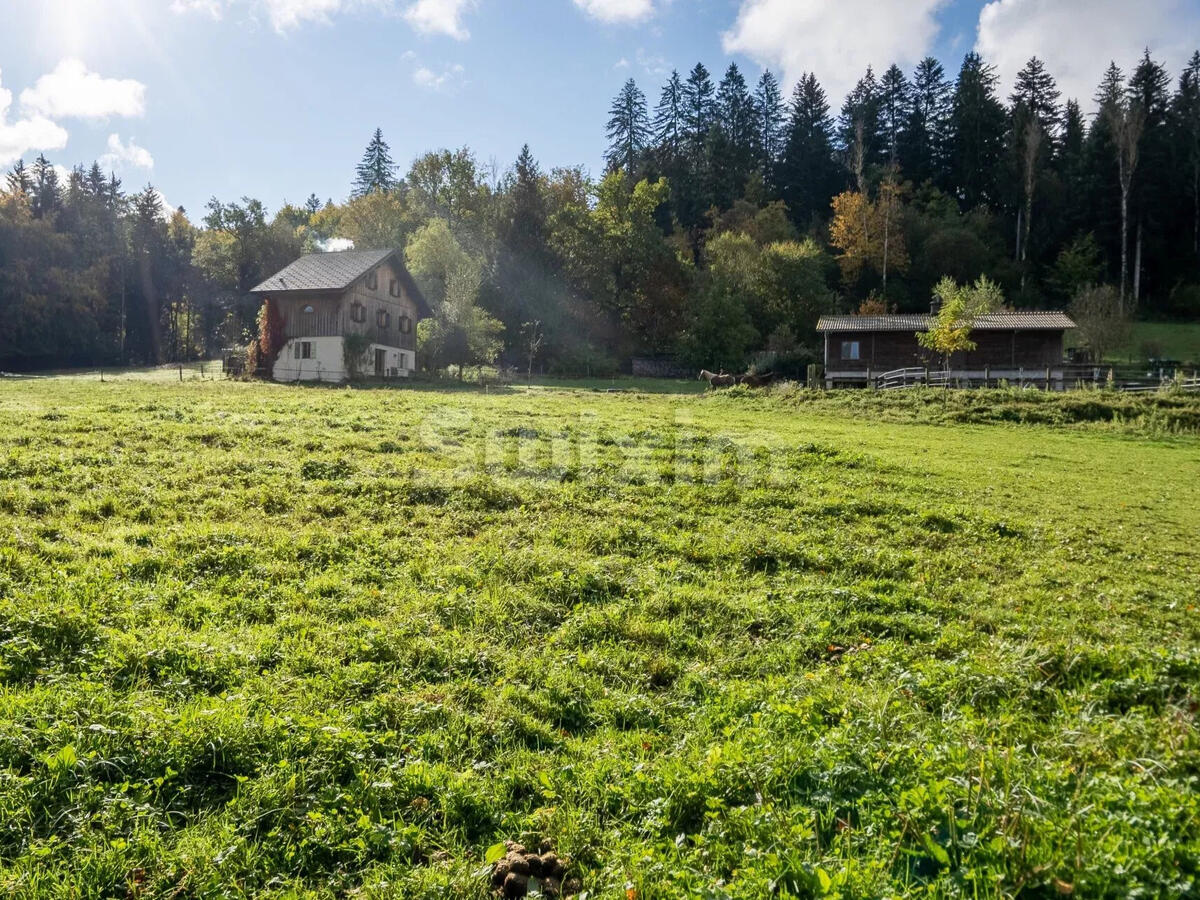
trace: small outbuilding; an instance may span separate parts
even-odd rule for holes
[[[824,339],[825,378],[827,387],[863,387],[890,376],[911,372],[915,381],[919,372],[929,369],[956,383],[971,384],[1036,381],[1049,388],[1065,386],[1065,333],[1076,324],[1062,311],[1005,311],[980,316],[973,322],[970,337],[977,349],[952,356],[947,373],[939,357],[919,343],[916,334],[930,330],[936,318],[934,314],[841,315],[821,317],[817,329]]]
[[[430,308],[396,250],[372,250],[306,254],[253,289],[252,293],[271,303],[282,324],[283,346],[276,360],[271,361],[271,376],[278,381],[344,381],[356,373],[375,378],[408,378],[416,369],[416,322],[431,315]]]

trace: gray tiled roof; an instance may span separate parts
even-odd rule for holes
[[[395,250],[371,250],[314,253],[303,256],[253,289],[250,293],[275,293],[295,291],[338,291],[346,289],[360,277],[392,255]]]
[[[876,332],[927,331],[931,326],[935,317],[929,314],[901,314],[868,316],[840,315],[821,317],[817,327],[817,332]],[[977,318],[972,325],[974,330],[1064,330],[1076,327],[1074,322],[1062,311],[1009,311],[989,314]]]

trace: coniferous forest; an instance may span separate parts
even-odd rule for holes
[[[649,95],[632,79],[621,88],[608,110],[606,172],[596,179],[581,167],[546,169],[527,146],[507,172],[483,165],[470,149],[430,151],[402,172],[379,129],[369,143],[345,203],[310,199],[270,212],[259,199],[211,200],[199,216],[166,209],[152,185],[134,192],[96,165],[73,169],[65,179],[46,157],[13,166],[0,193],[0,370],[157,363],[205,358],[253,339],[259,309],[248,290],[305,251],[399,247],[438,315],[420,327],[426,367],[495,362],[575,374],[616,372],[635,356],[660,356],[687,365],[738,367],[763,351],[798,362],[817,357],[815,325],[822,312],[926,310],[934,285],[946,275],[962,283],[987,275],[1012,307],[1096,309],[1112,319],[1200,320],[1200,53],[1180,72],[1169,72],[1148,52],[1131,68],[1099,71],[1094,98],[1063,98],[1042,60],[1030,59],[1006,97],[988,61],[971,52],[955,74],[930,57],[907,74],[896,66],[866,73],[837,109],[811,73],[788,91],[769,71],[752,84],[734,64],[721,76],[698,64]]]

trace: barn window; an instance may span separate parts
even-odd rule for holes
[[[381,329],[385,330],[390,328],[391,324],[391,313],[382,309],[377,312],[377,326]]]
[[[366,285],[369,290],[374,291],[378,289],[378,274],[376,271],[372,271],[367,277],[366,281]]]
[[[399,317],[398,323],[399,329],[402,334],[410,334],[412,331],[412,322],[411,318],[405,315]]]
[[[302,312],[307,315],[311,315],[315,313],[315,309],[312,305],[308,305],[303,308]]]
[[[351,306],[351,320],[356,323],[364,323],[367,318],[367,310],[365,305],[356,301]]]
[[[859,360],[861,357],[861,349],[859,341],[843,341],[842,346],[841,358],[844,360]]]
[[[299,360],[312,358],[312,342],[297,342],[295,345],[295,359]]]
[[[400,283],[398,279],[391,279],[390,286],[390,295],[395,298],[400,298],[402,294]]]

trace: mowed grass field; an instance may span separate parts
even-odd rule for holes
[[[700,397],[563,391],[339,390],[221,382],[62,379],[0,382],[0,886],[8,897],[487,897],[490,849],[506,839],[551,844],[570,861],[565,888],[595,898],[738,897],[1186,897],[1200,892],[1200,409],[1194,401],[939,395],[824,397],[792,391]]]

